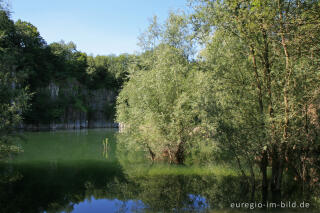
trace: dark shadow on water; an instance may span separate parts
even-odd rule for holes
[[[250,198],[250,194],[245,189],[244,182],[237,177],[228,176],[219,178],[212,175],[171,175],[135,176],[131,177],[124,174],[120,165],[114,162],[84,161],[75,163],[68,162],[23,164],[23,163],[12,165],[1,165],[1,174],[3,178],[5,173],[9,178],[1,179],[0,188],[0,200],[1,212],[7,213],[22,212],[88,212],[88,208],[92,212],[209,212],[233,212],[229,207],[232,202],[248,202]]]
[[[6,183],[0,183],[0,204],[2,212],[40,212],[53,210],[53,212],[63,210],[70,209],[73,204],[79,203],[92,196],[96,199],[103,198],[114,199],[117,197],[109,197],[105,190],[105,185],[117,179],[124,179],[119,165],[110,162],[88,161],[82,161],[75,164],[70,162],[66,163],[42,163],[24,164],[1,166],[1,171],[10,170],[12,174],[17,174],[20,178],[11,180],[7,179]]]
[[[63,212],[175,212],[208,212],[225,213],[238,212],[230,208],[230,204],[236,202],[250,202],[250,187],[244,179],[238,176],[228,175],[221,176],[211,175],[203,175],[159,172],[158,174],[151,174],[147,172],[132,172],[133,165],[127,166],[119,163],[115,155],[115,141],[113,135],[103,133],[96,131],[83,134],[76,138],[72,133],[64,132],[60,134],[55,133],[47,141],[43,142],[48,135],[40,132],[33,136],[33,141],[27,143],[24,154],[14,161],[0,163],[0,213]],[[145,163],[143,166],[146,171],[162,168]],[[290,209],[279,212],[302,212],[298,210],[294,211]],[[284,190],[296,196],[290,188]],[[243,208],[242,212],[252,211]],[[257,195],[256,200],[262,199]],[[107,136],[107,143],[103,142]],[[288,199],[293,198],[288,195]]]

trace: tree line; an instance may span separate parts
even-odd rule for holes
[[[22,123],[27,124],[45,124],[54,121],[59,122],[62,116],[67,113],[70,107],[83,112],[89,113],[90,109],[86,100],[88,97],[77,91],[80,90],[92,91],[102,89],[118,92],[126,78],[130,62],[135,60],[136,56],[127,54],[102,56],[92,56],[78,50],[73,42],[66,42],[62,41],[49,44],[43,39],[35,26],[30,23],[20,20],[14,22],[11,18],[10,12],[2,1],[0,1],[0,103],[0,158],[4,158],[13,153],[19,152],[23,149],[12,144],[12,138],[17,127],[20,127]],[[106,115],[112,119],[115,113],[114,104],[110,103],[106,103]],[[53,87],[61,88],[57,92],[56,97],[52,99]]]
[[[280,200],[282,183],[286,178],[293,179],[306,191],[319,187],[320,120],[319,65],[320,2],[311,0],[282,0],[268,1],[252,0],[248,1],[236,0],[219,1],[209,0],[191,0],[192,13],[187,15],[183,13],[171,14],[164,24],[159,24],[155,17],[141,39],[146,48],[145,55],[149,64],[131,73],[118,98],[117,121],[124,123],[125,129],[132,137],[135,143],[127,141],[124,145],[132,150],[132,146],[137,146],[152,160],[166,160],[172,163],[183,164],[190,162],[206,163],[210,161],[220,161],[232,162],[237,165],[241,173],[252,187],[251,192],[253,198],[257,187],[261,188],[261,195],[264,202],[271,196],[274,200]],[[260,184],[255,183],[256,178],[261,178]],[[197,57],[191,55],[199,49]]]

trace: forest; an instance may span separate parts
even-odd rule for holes
[[[188,0],[188,4],[192,12],[181,11],[171,12],[163,23],[155,16],[151,19],[149,26],[139,37],[140,53],[102,56],[91,56],[78,50],[73,42],[57,42],[49,44],[43,39],[35,26],[22,20],[12,21],[9,9],[2,5],[0,15],[0,158],[4,159],[24,150],[13,143],[17,130],[26,127],[66,123],[80,119],[79,128],[95,127],[96,117],[103,117],[105,122],[119,124],[120,130],[117,146],[121,149],[119,155],[126,156],[129,162],[137,160],[137,153],[143,153],[141,161],[158,162],[176,165],[205,165],[221,163],[232,165],[250,188],[249,193],[253,201],[258,194],[263,203],[269,200],[280,201],[284,183],[292,181],[316,205],[320,205],[320,79],[320,0],[274,0],[270,1],[254,0]],[[98,101],[94,97],[98,93],[108,97]],[[76,124],[70,128],[77,128]]]

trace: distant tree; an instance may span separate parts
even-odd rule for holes
[[[56,60],[57,65],[56,67],[54,79],[60,81],[63,79],[68,79],[72,78],[76,79],[80,81],[85,81],[86,76],[87,62],[87,55],[77,50],[76,45],[72,42],[64,43],[66,42],[63,41],[59,42],[55,42],[49,45],[50,49],[52,53],[56,58],[57,62]]]
[[[14,134],[14,130],[22,122],[22,113],[27,107],[27,102],[30,96],[28,93],[27,88],[23,87],[24,77],[21,72],[18,72],[18,61],[20,57],[20,44],[16,41],[17,35],[13,21],[9,18],[9,13],[0,3],[0,158],[5,158],[14,153],[21,151],[21,149],[13,144],[11,139]]]
[[[161,25],[158,21],[158,17],[157,16],[153,16],[153,18],[149,20],[149,24],[150,23],[147,30],[143,32],[139,35],[138,40],[139,40],[138,45],[145,51],[151,50],[157,46],[160,42],[162,30],[162,26]]]
[[[134,60],[134,56],[127,54],[123,54],[118,56],[113,55],[105,56],[99,56],[94,57],[90,56],[88,58],[88,64],[87,73],[90,80],[89,85],[90,88],[106,88],[114,90],[118,92],[123,84],[126,80],[129,72],[129,67]]]
[[[146,52],[151,51],[159,45],[162,44],[166,44],[175,48],[182,50],[186,57],[192,57],[195,53],[195,43],[190,23],[186,14],[182,12],[170,12],[168,17],[163,24],[159,23],[157,16],[154,16],[150,21],[150,23],[146,31],[145,31],[138,37],[139,41],[138,45],[142,48],[142,50]]]

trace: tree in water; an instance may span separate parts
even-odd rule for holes
[[[214,144],[211,137],[214,132],[213,116],[216,111],[216,105],[214,100],[210,75],[195,69],[191,62],[187,60],[182,51],[166,44],[162,44],[153,50],[155,61],[151,70],[134,72],[130,77],[130,80],[126,83],[117,100],[117,121],[125,124],[127,133],[128,131],[135,139],[136,144],[142,146],[145,151],[150,154],[152,160],[158,160],[167,158],[170,163],[184,164],[186,156],[190,151],[191,144],[201,139],[203,144],[210,146]]]

